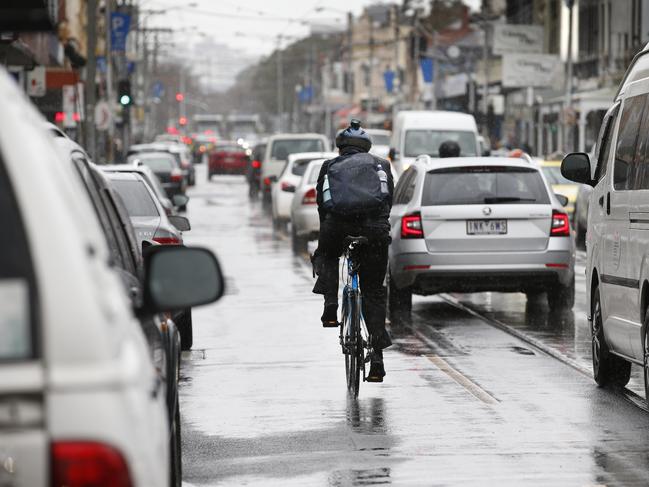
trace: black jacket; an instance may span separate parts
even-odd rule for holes
[[[372,157],[381,165],[387,176],[388,180],[388,185],[389,197],[382,209],[372,211],[372,212],[365,215],[356,215],[348,217],[344,217],[336,214],[336,218],[347,220],[356,220],[389,221],[389,216],[392,204],[392,199],[394,191],[394,182],[389,161],[375,156]],[[348,159],[352,162],[355,155],[363,152],[362,150],[352,147],[346,147],[341,151],[341,155],[333,159],[328,160],[323,163],[318,177],[316,189],[317,191],[317,200],[320,222],[323,222],[329,212],[323,208],[323,190],[324,178],[327,173],[329,165],[339,161]]]

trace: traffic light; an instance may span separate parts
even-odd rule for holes
[[[184,100],[184,94],[180,92],[177,92],[175,97],[176,99],[176,101],[181,102]]]
[[[179,124],[180,126],[184,126],[187,125],[187,118],[183,116],[179,117]]]
[[[123,106],[128,106],[132,104],[131,87],[130,80],[126,79],[118,81],[118,99],[119,103]]]

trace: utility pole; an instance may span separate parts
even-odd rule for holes
[[[565,0],[566,5],[569,10],[569,17],[568,38],[566,72],[565,91],[564,114],[564,151],[568,152],[571,150],[568,146],[570,137],[568,137],[569,131],[568,115],[572,108],[572,75],[573,71],[572,58],[573,28],[573,20],[574,0]]]
[[[114,109],[113,111],[114,98],[112,72],[112,55],[111,51],[112,47],[111,40],[111,0],[107,0],[105,5],[105,22],[106,28],[105,41],[106,49],[105,53],[106,67],[106,100],[110,115],[110,120],[107,133],[108,137],[106,160],[109,161],[114,161],[114,146],[113,142],[114,134]]]
[[[487,2],[483,0],[482,5],[482,15],[483,17],[482,22],[484,35],[483,52],[483,78],[482,109],[484,120],[483,126],[487,129],[486,120],[488,108],[489,72],[489,24],[487,18]]]
[[[283,65],[281,45],[282,36],[280,33],[277,37],[277,54],[276,58],[277,66],[277,105],[278,127],[278,131],[281,132],[283,131],[283,123],[282,119],[283,109],[283,76],[282,69],[283,71],[282,63]]]
[[[413,67],[411,75],[411,95],[410,93],[411,102],[417,107],[419,107],[419,94],[418,83],[420,64],[420,34],[418,30],[419,28],[419,10],[417,9],[414,13],[414,28],[412,32],[414,45],[413,60]]]
[[[353,105],[354,99],[354,90],[353,67],[353,15],[351,11],[347,13],[347,83],[347,87],[349,91],[349,102],[350,106]]]
[[[85,147],[91,158],[95,158],[96,154],[95,110],[96,100],[96,87],[95,83],[96,71],[97,21],[97,0],[87,0],[87,33],[88,55],[86,68],[85,91],[84,95],[85,105],[84,131]]]
[[[393,88],[394,96],[394,105],[396,108],[397,101],[399,96],[400,84],[401,80],[399,70],[399,56],[400,52],[399,48],[400,40],[399,9],[398,5],[394,5],[393,8],[394,34],[394,82]]]
[[[373,106],[374,102],[373,98],[374,94],[373,95],[374,53],[374,21],[368,10],[366,12],[368,16],[369,26],[369,63],[368,74],[369,78],[368,95],[368,102],[367,117],[368,121],[369,121],[373,112]]]

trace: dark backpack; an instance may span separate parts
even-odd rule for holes
[[[323,186],[323,207],[331,212],[343,215],[361,214],[382,208],[389,197],[389,193],[386,174],[380,162],[368,153],[358,153],[346,158],[332,161],[328,167]]]

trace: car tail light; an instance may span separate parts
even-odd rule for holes
[[[421,216],[419,213],[415,213],[403,216],[401,223],[401,239],[412,239],[423,238],[423,229],[422,225]]]
[[[552,222],[550,236],[570,236],[570,227],[568,215],[565,213],[554,210],[552,216]]]
[[[265,186],[269,186],[271,185],[271,181],[269,177],[267,177],[263,179],[263,182]]]
[[[317,202],[317,193],[315,188],[310,188],[304,195],[302,200],[302,204],[305,205],[316,204]]]
[[[182,181],[183,177],[182,171],[178,168],[174,168],[171,172],[170,177],[171,181],[176,182]]]
[[[181,166],[184,168],[189,168],[190,166],[190,165],[189,161],[185,160],[182,160],[181,162]]]
[[[252,166],[252,168],[257,169],[261,168],[261,162],[258,160],[253,160],[251,164]]]
[[[295,186],[285,181],[283,181],[280,186],[280,188],[282,191],[289,192],[294,192],[295,190]]]
[[[165,245],[181,245],[182,241],[176,237],[171,236],[171,237],[154,236],[153,241],[157,242],[158,244]]]
[[[94,442],[54,442],[51,447],[52,487],[132,487],[130,475],[125,459],[119,451],[110,446]]]

